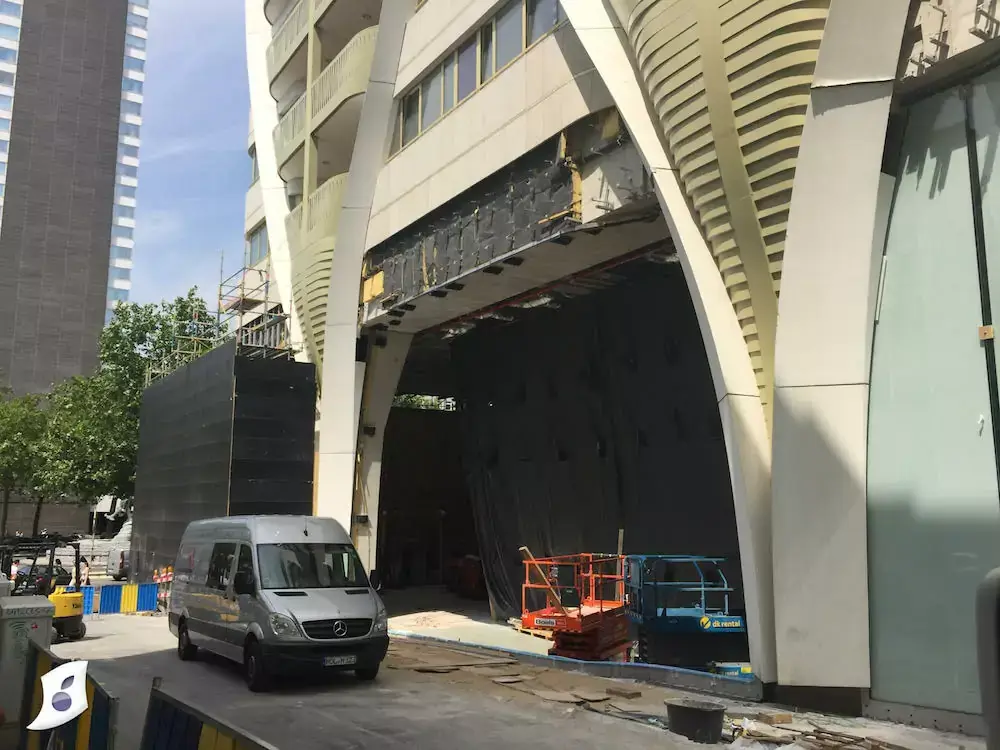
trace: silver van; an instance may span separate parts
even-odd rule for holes
[[[386,609],[376,591],[377,583],[369,580],[348,534],[336,520],[309,516],[249,516],[201,520],[188,525],[178,550],[169,605],[169,627],[178,638],[178,656],[183,660],[193,660],[201,647],[243,665],[247,686],[254,691],[266,690],[274,676],[310,671],[353,670],[361,680],[375,680],[389,643]]]

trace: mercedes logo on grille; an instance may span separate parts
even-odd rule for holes
[[[348,625],[343,621],[338,620],[334,623],[333,628],[333,632],[336,637],[340,638],[345,637],[348,631]]]

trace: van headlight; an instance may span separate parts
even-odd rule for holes
[[[377,634],[386,633],[388,630],[388,621],[387,612],[384,606],[380,604],[378,609],[376,615],[373,627],[373,633]]]
[[[291,639],[301,638],[299,629],[295,622],[289,617],[282,614],[274,613],[269,616],[269,623],[273,632],[278,638]]]

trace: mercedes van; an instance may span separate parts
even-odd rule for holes
[[[192,661],[201,648],[242,664],[247,685],[253,691],[266,690],[274,676],[316,671],[351,670],[362,680],[375,680],[389,643],[386,609],[376,590],[377,582],[369,580],[348,534],[336,520],[309,516],[246,516],[193,521],[185,530],[177,555],[169,604],[169,627],[177,639],[178,658]]]

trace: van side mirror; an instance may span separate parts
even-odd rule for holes
[[[246,595],[253,596],[255,592],[253,577],[244,572],[237,572],[234,578],[233,585],[233,590],[236,595]]]
[[[377,591],[381,590],[381,584],[380,577],[377,570],[372,570],[369,575],[369,579],[371,587]]]

